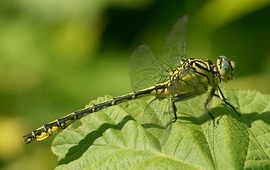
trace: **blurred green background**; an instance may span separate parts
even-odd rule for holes
[[[270,0],[229,0],[225,1],[215,0],[196,1],[192,0],[173,0],[169,1],[155,0],[87,0],[71,0],[61,1],[51,0],[43,1],[23,0],[19,1],[13,0],[1,0],[0,5],[0,103],[1,107],[0,116],[0,169],[26,169],[31,170],[53,169],[57,163],[57,157],[49,150],[54,136],[43,141],[25,145],[22,136],[48,122],[84,107],[89,101],[94,100],[99,96],[110,95],[118,96],[132,91],[129,78],[129,58],[134,48],[141,43],[146,43],[158,57],[163,44],[175,21],[185,14],[189,14],[190,18],[187,35],[188,43],[188,57],[211,59],[214,63],[218,56],[223,55],[236,61],[237,66],[234,81],[220,84],[225,88],[258,90],[266,94],[270,94],[270,5]]]

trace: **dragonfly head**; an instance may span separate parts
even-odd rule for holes
[[[235,62],[233,61],[231,61],[224,56],[220,56],[217,61],[217,64],[218,70],[221,76],[221,79],[225,82],[227,82],[233,79],[235,64]]]

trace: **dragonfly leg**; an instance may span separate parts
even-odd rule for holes
[[[172,124],[176,122],[178,118],[177,117],[177,106],[176,108],[175,103],[173,100],[172,105],[172,107],[174,115],[174,117],[170,122],[169,121],[165,127],[165,129]]]
[[[174,95],[173,102],[175,102],[187,100],[193,98],[202,94],[206,92],[205,90],[200,90],[202,91],[197,90],[195,91],[186,93],[182,93],[180,94]]]
[[[172,106],[175,119],[171,122],[173,123],[176,122],[177,118],[177,109],[175,105],[175,102],[187,100],[196,96],[204,93],[204,91],[194,91],[192,92],[187,93],[183,93],[175,95],[174,96],[172,102]]]
[[[217,91],[218,89],[218,95],[214,95],[220,98],[224,103],[225,101],[226,106],[227,105],[237,113],[240,118],[241,116],[241,114],[233,107],[235,106],[233,106],[228,102],[227,101],[227,100],[224,96],[220,88],[218,86]]]
[[[204,102],[204,104],[203,104],[206,111],[212,119],[213,121],[213,125],[215,128],[215,118],[207,108],[208,103],[211,101],[214,95],[215,91],[216,90],[212,88],[210,91],[208,96]]]
[[[177,121],[177,109],[175,105],[175,102],[172,102],[172,106],[174,115],[174,120],[172,121],[173,123]]]

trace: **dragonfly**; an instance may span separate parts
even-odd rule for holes
[[[145,126],[157,124],[166,129],[172,124],[177,121],[177,108],[175,104],[177,102],[187,100],[203,94],[209,92],[208,96],[203,103],[205,110],[213,120],[213,124],[215,127],[215,118],[207,107],[208,103],[212,100],[213,96],[217,96],[240,117],[241,115],[227,100],[220,89],[219,84],[222,81],[227,82],[233,79],[235,67],[235,62],[228,59],[224,56],[219,57],[216,64],[212,63],[209,59],[205,60],[193,58],[187,58],[187,48],[186,33],[188,22],[188,15],[186,15],[177,20],[166,40],[162,49],[160,58],[157,58],[145,44],[142,44],[135,48],[131,56],[130,63],[130,70],[131,84],[134,92],[121,96],[110,99],[106,101],[95,104],[69,114],[44,125],[28,134],[23,136],[26,144],[36,141],[40,141],[64,129],[80,118],[108,107],[117,105],[121,103],[147,96],[154,96],[154,98],[146,107],[144,111]],[[168,119],[164,120],[161,118],[151,118],[154,110],[161,113],[158,115],[167,115]],[[208,90],[209,86],[212,89]]]

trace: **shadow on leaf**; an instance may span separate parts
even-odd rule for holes
[[[116,125],[114,125],[107,123],[102,124],[97,130],[91,132],[83,139],[76,145],[70,148],[64,158],[59,161],[58,165],[68,164],[68,163],[78,159],[79,158],[83,155],[94,142],[97,139],[101,137],[102,137],[103,133],[109,129],[112,128],[112,129],[121,130],[126,123],[131,120],[135,120],[130,116],[126,116],[123,120]]]

